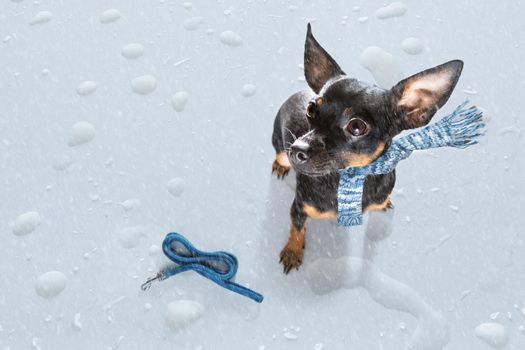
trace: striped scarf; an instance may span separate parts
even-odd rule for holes
[[[376,174],[385,174],[394,170],[398,162],[409,157],[413,151],[448,146],[459,148],[464,148],[478,143],[476,139],[485,133],[482,118],[482,112],[474,106],[467,108],[468,100],[457,107],[454,112],[439,121],[420,130],[395,140],[385,153],[373,162],[363,167],[353,167],[340,170],[340,178],[338,190],[338,224],[345,226],[362,225],[362,199],[364,182],[367,175]]]

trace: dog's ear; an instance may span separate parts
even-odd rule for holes
[[[446,103],[455,87],[461,73],[463,66],[463,62],[459,60],[454,60],[424,71],[423,71],[401,81],[392,88],[393,104],[397,113],[401,118],[400,123],[401,129],[410,129],[420,127],[429,123],[436,111]]]
[[[328,80],[339,75],[343,75],[345,74],[334,60],[319,44],[312,34],[310,24],[308,24],[305,44],[304,61],[304,69],[306,81],[313,91],[317,94]]]

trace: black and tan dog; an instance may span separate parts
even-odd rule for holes
[[[338,169],[363,166],[372,162],[390,146],[393,137],[402,131],[426,125],[440,107],[444,105],[450,96],[460,76],[463,65],[462,61],[454,60],[414,75],[399,82],[391,89],[387,90],[347,77],[336,62],[319,44],[313,36],[308,24],[304,57],[304,69],[306,80],[312,91],[302,91],[291,96],[281,107],[275,119],[272,140],[276,155],[272,170],[280,178],[284,178],[292,166],[296,172],[296,193],[291,209],[291,227],[288,241],[280,254],[280,260],[286,273],[302,264],[306,230],[305,223],[307,218],[335,218],[337,214],[337,191],[339,179]],[[395,183],[395,171],[384,175],[371,175],[366,178],[362,202],[363,210],[385,210],[392,206],[389,197]]]

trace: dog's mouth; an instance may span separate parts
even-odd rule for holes
[[[316,155],[310,155],[306,161],[303,161],[298,157],[293,158],[293,155],[289,155],[290,161],[295,171],[302,174],[310,176],[323,176],[334,173],[350,167],[363,167],[375,161],[384,149],[384,144],[371,154],[365,153],[364,154],[344,152],[326,152],[326,151]]]
[[[291,158],[293,156],[289,156],[292,165],[295,171],[302,174],[313,177],[318,176],[323,176],[335,173],[339,170],[345,168],[345,161],[339,156],[326,154],[317,156],[309,157],[307,161],[302,161],[300,157]]]
[[[320,177],[325,176],[336,173],[336,170],[332,169],[324,169],[312,171],[313,170],[297,169],[295,167],[296,172],[305,175],[312,177]]]

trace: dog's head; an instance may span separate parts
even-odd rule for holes
[[[356,167],[367,165],[377,159],[390,144],[393,137],[404,130],[421,127],[427,125],[438,109],[444,105],[450,96],[461,74],[463,62],[459,60],[454,60],[416,74],[401,81],[389,90],[370,85],[346,76],[334,59],[323,49],[312,35],[310,25],[308,25],[305,47],[304,66],[306,81],[316,95],[305,107],[306,116],[310,125],[310,131],[296,140],[291,147],[290,159],[297,171],[313,175],[321,175],[351,166]]]

